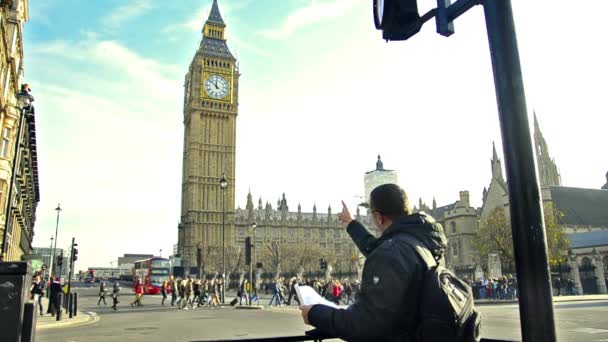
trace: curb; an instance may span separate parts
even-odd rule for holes
[[[602,297],[593,297],[573,296],[570,298],[561,299],[562,297],[553,297],[553,303],[554,305],[562,303],[574,302],[597,301],[604,301],[608,300],[608,296],[603,296],[599,295]],[[485,300],[480,302],[476,301],[473,303],[477,306],[486,305],[500,305],[515,304],[519,304],[519,300]],[[556,300],[556,298],[560,298],[560,300]]]
[[[260,305],[251,306],[247,305],[239,305],[234,307],[236,308],[234,309],[251,310],[260,310],[264,309],[264,306]]]
[[[79,315],[83,316],[87,315],[87,320],[83,321],[70,320],[68,319],[57,322],[53,322],[48,324],[38,325],[37,323],[36,330],[45,330],[50,329],[70,327],[74,327],[86,325],[95,323],[99,321],[100,317],[94,312],[78,312]]]

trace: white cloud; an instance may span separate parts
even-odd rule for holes
[[[106,27],[111,29],[116,28],[123,24],[129,20],[138,16],[153,8],[151,0],[131,0],[126,3],[118,7],[102,19],[102,22]]]
[[[28,70],[36,77],[31,80],[37,101],[37,138],[39,142],[39,158],[41,201],[38,206],[35,245],[46,245],[48,237],[54,233],[55,205],[60,202],[63,208],[60,224],[59,245],[67,245],[72,236],[76,237],[82,251],[79,266],[102,265],[125,252],[142,249],[131,242],[142,240],[142,231],[148,231],[145,235],[146,245],[143,249],[151,251],[170,250],[176,238],[176,226],[179,219],[182,129],[181,114],[182,87],[181,82],[182,72],[177,72],[178,68],[141,56],[115,41],[90,41],[75,42],[57,41],[38,45],[28,52],[33,66]],[[105,240],[113,242],[109,248]]]
[[[322,21],[342,16],[348,12],[353,7],[364,0],[332,0],[330,1],[312,1],[302,7],[298,8],[289,14],[287,16],[279,27],[274,28],[261,31],[260,34],[266,38],[275,39],[282,39],[286,38],[298,30],[306,26]]]

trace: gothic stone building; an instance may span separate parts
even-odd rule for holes
[[[359,252],[346,231],[345,225],[337,219],[337,215],[332,213],[331,206],[327,208],[327,213],[318,213],[315,205],[312,212],[303,212],[299,204],[296,211],[290,211],[285,195],[278,201],[276,209],[268,202],[264,205],[261,198],[255,207],[250,192],[247,197],[247,204],[245,209],[236,209],[235,216],[236,243],[243,246],[246,237],[253,236],[252,223],[256,222],[255,235],[255,245],[260,247],[254,249],[256,261],[262,260],[264,251],[273,242],[280,244],[284,250],[292,249],[304,244],[314,244],[319,245],[321,250],[317,258],[332,255],[334,259],[329,261],[334,271],[338,273],[353,273],[357,271],[355,263],[359,258]],[[368,216],[362,216],[357,208],[355,217],[369,229],[373,229]],[[283,271],[298,272],[294,269],[284,269]],[[265,271],[269,271],[269,265],[263,265]]]
[[[568,254],[568,263],[563,268],[561,276],[573,279],[580,293],[606,293],[605,277],[608,273],[608,209],[608,173],[607,184],[601,189],[585,189],[562,186],[559,171],[549,152],[548,145],[542,134],[536,115],[534,115],[534,138],[541,194],[544,203],[550,203],[552,208],[559,214],[558,225],[565,232],[570,243]],[[447,206],[437,207],[434,200],[431,208],[421,200],[415,210],[428,212],[443,225],[448,239],[448,250],[446,254],[446,265],[463,276],[473,276],[480,256],[475,253],[473,243],[480,224],[497,208],[502,208],[509,218],[509,203],[507,183],[503,175],[501,161],[493,145],[493,156],[491,162],[492,175],[489,186],[483,189],[481,209],[470,207],[468,191],[461,191],[459,200]]]

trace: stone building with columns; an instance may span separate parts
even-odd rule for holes
[[[24,75],[24,60],[23,33],[24,24],[29,20],[28,1],[24,0],[0,1],[0,145],[0,242],[3,248],[1,255],[5,261],[23,260],[31,253],[37,205],[39,201],[39,187],[34,106],[30,105],[26,116],[19,107],[15,95],[21,91]]]

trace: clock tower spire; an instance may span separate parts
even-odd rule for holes
[[[227,25],[221,15],[217,0],[213,0],[211,10],[202,30],[203,37],[186,74],[184,86],[184,139],[181,210],[181,220],[178,226],[178,252],[181,256],[185,267],[201,267],[207,271],[221,271],[222,249],[224,239],[226,259],[232,258],[231,252],[235,241],[234,228],[235,184],[236,121],[238,114],[238,96],[239,74],[237,61],[228,48],[226,36]],[[203,248],[206,257],[203,265],[197,265],[197,247]],[[224,174],[229,186],[225,190],[221,189],[219,183]],[[223,216],[225,214],[225,224],[221,225]]]

